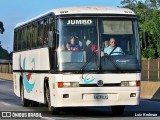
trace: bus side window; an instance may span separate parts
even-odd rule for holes
[[[54,18],[50,17],[49,20],[49,29],[50,31],[54,31],[55,29],[55,23]]]
[[[18,33],[16,29],[14,32],[14,51],[17,51],[17,42],[18,36],[17,35]]]
[[[44,22],[44,36],[43,45],[47,45],[48,43],[48,38],[49,24],[49,19],[46,19]]]
[[[48,25],[49,29],[48,27],[49,31],[53,31],[54,36],[53,34],[54,39],[53,37],[54,41],[56,36],[54,35],[57,34],[58,35],[55,30],[56,30],[55,27],[55,21],[53,17],[50,17],[49,20],[49,25],[48,23],[49,27]],[[55,43],[56,42],[52,43],[55,44]],[[58,44],[59,42],[56,43]],[[56,40],[58,41],[58,39]]]
[[[21,30],[18,30],[18,41],[17,39],[18,45],[18,49],[16,50],[20,51],[21,49]]]
[[[22,28],[21,33],[21,50],[25,49],[24,48],[24,28]]]
[[[33,27],[33,42],[32,46],[33,48],[37,47],[37,24],[34,24]]]
[[[34,24],[32,24],[32,28],[31,37],[31,48],[33,49],[35,47],[34,44],[34,28],[35,30],[34,26],[35,28]]]
[[[25,49],[29,49],[29,27],[27,25],[27,48]]]
[[[43,45],[42,43],[43,39],[43,23],[45,22],[41,21],[38,25],[38,42],[37,42],[39,47]]]
[[[27,49],[27,27],[25,27],[24,30],[24,49]]]
[[[30,49],[30,40],[31,42],[30,37],[30,31],[31,27],[29,27],[31,26],[27,27],[27,42],[28,44],[27,49]]]
[[[31,50],[34,46],[33,45],[33,39],[34,29],[34,25],[31,25],[31,35],[30,33],[31,41],[31,45],[30,43]]]

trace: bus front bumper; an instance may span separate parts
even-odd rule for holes
[[[108,106],[127,105],[137,105],[139,104],[140,94],[140,88],[138,87],[99,87],[82,87],[78,88],[58,88],[56,91],[56,93],[51,101],[52,101],[51,105],[55,107],[73,107],[90,106]]]

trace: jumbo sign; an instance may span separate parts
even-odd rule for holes
[[[90,25],[94,22],[93,21],[89,19],[90,20],[68,20],[67,25]]]

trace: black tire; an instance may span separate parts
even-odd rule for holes
[[[59,114],[59,112],[58,108],[56,108],[52,106],[51,105],[50,92],[49,86],[46,82],[45,87],[45,97],[46,103],[48,107],[48,109],[51,114]]]
[[[34,107],[38,107],[39,106],[39,102],[33,101],[31,101],[31,106]]]
[[[125,106],[111,106],[112,114],[116,116],[122,116],[125,108]]]
[[[24,98],[24,87],[22,83],[21,82],[21,87],[20,91],[22,104],[24,107],[29,107],[31,103],[30,100]]]

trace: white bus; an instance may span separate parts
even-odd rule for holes
[[[13,64],[14,91],[16,95],[20,97],[24,106],[38,106],[39,103],[46,103],[50,112],[57,113],[63,107],[75,107],[98,106],[111,106],[112,114],[119,115],[123,113],[125,106],[130,105],[137,105],[139,104],[141,72],[141,65],[140,46],[137,22],[137,18],[135,14],[132,10],[124,8],[104,7],[71,7],[67,8],[54,9],[44,14],[24,22],[17,24],[14,30],[14,41]]]

